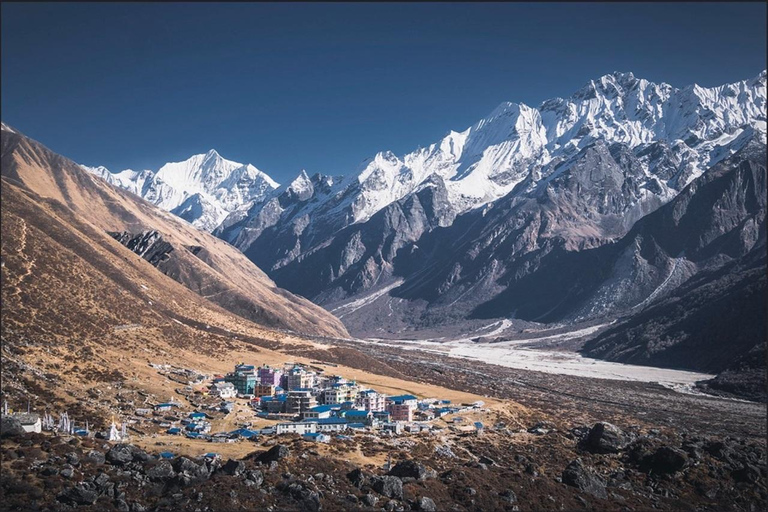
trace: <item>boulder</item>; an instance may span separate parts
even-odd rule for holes
[[[133,461],[138,462],[146,462],[151,458],[145,451],[138,447],[133,445],[129,445],[131,453],[132,453]]]
[[[617,453],[624,449],[628,444],[626,435],[617,427],[609,423],[603,422],[595,424],[589,432],[582,445],[588,452],[606,454],[611,453]]]
[[[673,474],[683,469],[688,461],[688,455],[682,450],[667,446],[662,446],[655,451],[651,456],[647,457],[642,461],[641,466],[646,472],[654,474]]]
[[[503,492],[499,495],[502,501],[512,504],[518,502],[517,497],[515,492],[510,489]]]
[[[391,476],[395,476],[401,478],[412,478],[416,480],[424,480],[427,475],[427,469],[424,465],[412,460],[406,460],[395,465],[387,474]]]
[[[353,470],[346,475],[354,487],[361,488],[367,483],[367,478],[361,469],[357,468],[358,469]]]
[[[74,505],[91,505],[95,503],[98,498],[98,494],[95,489],[94,489],[86,483],[81,483],[67,490],[58,496],[58,499],[63,502]]]
[[[398,500],[403,500],[403,488],[402,481],[397,476],[380,476],[374,478],[372,482],[372,488],[381,495]]]
[[[163,460],[153,467],[146,472],[147,477],[148,477],[153,481],[160,482],[164,482],[173,478],[176,476],[176,472],[174,471],[173,467],[170,462]]]
[[[562,473],[562,482],[567,485],[575,487],[579,490],[600,498],[607,498],[605,482],[598,476],[594,474],[591,470],[585,467],[580,459],[576,459],[570,463]]]
[[[106,459],[110,464],[117,465],[123,465],[133,461],[134,456],[133,451],[131,446],[126,444],[117,444],[110,449],[106,454]]]
[[[69,452],[68,454],[67,452],[65,459],[66,457],[67,463],[68,463],[74,466],[78,466],[80,462],[80,458],[76,452]]]
[[[221,471],[226,474],[234,476],[240,476],[245,470],[245,465],[242,461],[230,459],[221,467]]]
[[[761,474],[759,469],[753,465],[747,463],[743,463],[741,468],[734,470],[732,474],[733,479],[737,482],[744,482],[754,484],[761,479]]]
[[[378,498],[373,494],[370,493],[365,495],[361,498],[361,502],[365,505],[369,507],[375,507],[377,502],[378,502]]]
[[[88,454],[86,458],[88,461],[94,464],[100,465],[105,463],[106,459],[104,454],[95,450],[91,450]]]
[[[8,416],[3,416],[0,420],[0,437],[5,438],[16,437],[25,435],[26,433],[21,423],[18,419]]]
[[[427,497],[421,497],[417,503],[417,510],[428,512],[436,512],[437,508],[435,502],[431,498]]]
[[[269,450],[257,456],[256,461],[267,464],[278,461],[286,457],[291,453],[287,446],[281,445],[276,445]]]
[[[185,487],[206,480],[207,480],[210,474],[206,465],[204,464],[197,464],[191,460],[185,457],[180,457],[173,462],[173,469],[177,472],[176,481],[180,487]]]
[[[264,477],[262,472],[258,470],[250,470],[245,473],[246,475],[246,479],[253,482],[256,486],[260,486],[264,481]]]

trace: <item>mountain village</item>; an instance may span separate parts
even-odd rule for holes
[[[165,364],[149,363],[157,372],[172,381],[185,386],[175,389],[192,407],[191,411],[175,398],[161,403],[145,403],[137,406],[135,401],[119,401],[119,419],[114,418],[108,431],[93,432],[85,418],[78,427],[66,411],[56,418],[47,411],[43,413],[9,411],[6,403],[2,414],[17,418],[27,432],[49,431],[57,435],[71,435],[97,438],[117,442],[127,442],[133,436],[164,439],[168,436],[182,436],[190,440],[224,443],[259,440],[262,436],[300,435],[305,441],[325,443],[362,433],[380,438],[421,433],[436,433],[445,430],[462,435],[481,435],[485,425],[477,418],[489,412],[483,401],[455,404],[440,398],[420,398],[410,394],[389,396],[339,375],[328,375],[321,367],[307,364],[288,362],[281,367],[240,363],[227,375],[206,375],[197,371]],[[160,441],[158,445],[174,444]]]

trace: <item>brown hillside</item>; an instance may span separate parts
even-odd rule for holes
[[[135,279],[155,280],[158,270],[115,242],[106,232],[125,231],[135,233],[156,229],[174,248],[170,276],[217,305],[264,326],[309,334],[337,337],[346,337],[347,333],[342,323],[329,313],[307,300],[280,289],[259,269],[231,245],[207,233],[199,231],[187,223],[127,192],[117,189],[84,171],[72,161],[54,153],[37,142],[17,133],[3,129],[2,134],[2,194],[4,204],[8,196],[9,206],[3,205],[3,217],[16,215],[23,222],[34,217],[42,223],[46,235],[52,216],[69,229],[57,242],[67,244],[75,254],[100,254],[105,251],[120,258],[135,260]],[[166,279],[158,278],[158,289],[173,289]],[[199,247],[197,257],[187,247]],[[169,300],[177,298],[179,293],[173,292]],[[124,286],[137,286],[135,281]],[[3,254],[5,258],[6,249],[4,240]]]

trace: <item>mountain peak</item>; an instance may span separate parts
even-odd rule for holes
[[[314,189],[310,178],[304,169],[302,169],[297,177],[291,182],[287,188],[287,191],[296,196],[302,201],[307,199],[313,195]]]

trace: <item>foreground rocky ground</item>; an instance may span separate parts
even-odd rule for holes
[[[650,429],[634,425],[621,428],[608,423],[570,427],[562,421],[543,421],[522,427],[504,423],[501,416],[481,434],[429,434],[386,440],[358,434],[346,440],[334,440],[330,452],[321,455],[317,445],[287,435],[264,442],[241,460],[211,460],[177,457],[168,461],[132,445],[108,443],[90,438],[55,437],[44,434],[20,434],[14,424],[4,421],[2,447],[2,481],[0,501],[3,510],[236,510],[622,510],[762,510],[767,500],[765,450],[762,443],[729,437],[688,435],[668,428]],[[344,456],[354,452],[391,454],[392,469],[376,465],[356,466]]]

